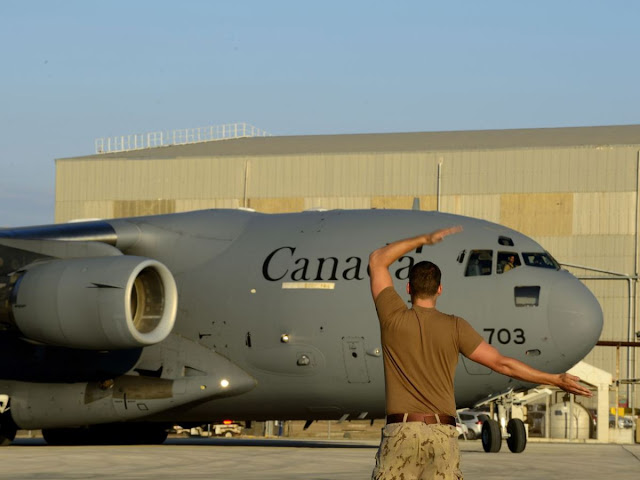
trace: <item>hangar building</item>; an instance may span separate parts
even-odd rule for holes
[[[640,341],[638,317],[640,125],[593,127],[473,131],[238,138],[129,150],[56,160],[55,222],[89,218],[109,218],[167,213],[210,208],[250,208],[260,212],[288,212],[316,208],[334,209],[411,208],[417,196],[421,208],[481,218],[511,227],[536,239],[562,263],[583,266],[589,269],[567,267],[581,277],[598,298],[606,316],[601,341]],[[625,380],[640,377],[639,348],[598,346],[584,360]],[[635,388],[620,392],[623,406],[627,394],[637,408],[640,404]]]

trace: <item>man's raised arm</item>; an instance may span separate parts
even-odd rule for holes
[[[502,355],[494,347],[483,341],[468,358],[489,368],[499,373],[521,380],[536,384],[553,385],[569,393],[591,397],[592,393],[589,389],[579,384],[580,378],[567,373],[557,374],[553,374],[541,371],[529,366],[522,362],[513,358]]]
[[[371,287],[371,291],[374,301],[385,288],[393,285],[392,279],[389,270],[389,266],[398,259],[410,251],[424,245],[431,245],[439,243],[447,236],[462,231],[462,226],[448,228],[439,230],[430,233],[416,236],[397,241],[380,248],[371,253],[369,259],[369,264]]]

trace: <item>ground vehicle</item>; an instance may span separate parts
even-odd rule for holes
[[[231,421],[226,420],[221,424],[216,424],[212,425],[212,435],[217,436],[222,436],[229,437],[233,436],[240,435],[242,431],[242,427],[238,424]]]
[[[618,416],[618,428],[633,428],[633,421],[631,418],[622,416]],[[609,427],[614,429],[615,425],[615,415],[611,414],[609,416]]]
[[[458,438],[462,438],[471,439],[470,434],[468,427],[464,424],[463,424],[456,422],[456,428],[458,432]]]
[[[462,422],[468,429],[468,434],[467,438],[471,440],[481,437],[482,423],[490,417],[484,412],[469,410],[464,410],[459,413],[459,417]]]
[[[173,427],[177,434],[182,434],[192,436],[219,436],[230,437],[240,435],[242,431],[242,426],[234,422],[225,420],[222,424],[213,424],[205,425],[189,428],[183,428],[177,425]]]

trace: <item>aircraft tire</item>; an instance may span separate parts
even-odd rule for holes
[[[489,419],[483,422],[481,437],[484,451],[488,453],[496,453],[500,451],[502,442],[502,437],[499,424],[495,420]]]
[[[168,436],[168,431],[163,425],[145,424],[144,426],[136,438],[138,444],[159,445],[165,442]]]
[[[521,453],[525,449],[527,441],[526,430],[523,421],[519,419],[511,419],[507,425],[507,432],[509,435],[507,439],[507,443],[509,450],[513,453]]]
[[[0,418],[0,446],[7,446],[11,444],[15,438],[17,431],[17,427],[8,413],[9,412],[5,412]]]
[[[7,446],[11,444],[15,438],[17,431],[18,430],[15,430],[11,431],[1,431],[0,434],[0,447],[3,446]]]
[[[53,446],[68,446],[87,445],[91,444],[90,434],[88,428],[54,428],[50,429],[42,429],[42,435],[47,444]]]
[[[154,444],[161,444],[166,440],[168,433],[164,425],[151,423],[116,423],[112,424],[105,424],[90,426],[89,430],[91,434],[91,443],[98,445],[131,445]]]
[[[47,444],[57,446],[82,445],[130,445],[153,444],[161,444],[166,440],[168,433],[163,425],[149,424],[105,424],[79,428],[65,428],[43,429],[42,434]]]

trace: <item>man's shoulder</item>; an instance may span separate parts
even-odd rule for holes
[[[392,286],[391,286],[384,289],[375,299],[375,306],[378,313],[378,316],[381,321],[395,315],[408,311],[407,306],[398,293]]]
[[[381,291],[378,295],[375,300],[375,304],[384,303],[394,301],[398,299],[402,300],[400,296],[393,286],[388,286]]]
[[[442,312],[438,311],[438,314],[446,318],[451,321],[457,326],[471,326],[469,322],[462,317],[454,314]]]
[[[469,330],[475,330],[470,323],[462,317],[457,315],[440,311],[435,308],[430,310],[430,313],[426,313],[432,315],[432,319],[445,323],[451,328],[457,330],[465,335]]]
[[[432,314],[441,318],[445,318],[452,321],[456,321],[461,318],[453,314],[448,313],[444,312],[441,311],[436,308],[434,308],[429,310]]]

